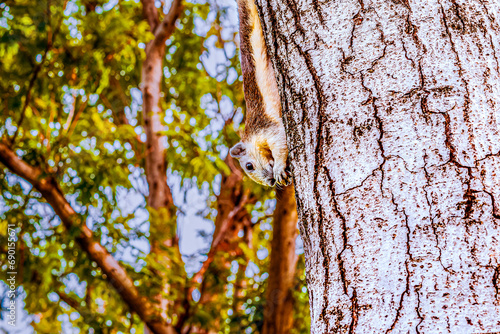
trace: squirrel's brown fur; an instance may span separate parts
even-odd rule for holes
[[[242,167],[250,178],[259,183],[271,186],[289,183],[289,174],[286,170],[287,150],[285,131],[281,117],[281,105],[273,67],[269,59],[261,26],[256,6],[253,0],[238,0],[238,9],[240,24],[240,41],[241,63],[246,104],[246,116],[245,129],[241,141],[230,150],[231,155],[239,159]]]

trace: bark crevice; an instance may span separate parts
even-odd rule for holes
[[[299,148],[290,151],[306,264],[311,305],[312,333],[427,332],[437,331],[452,332],[466,328],[469,332],[500,331],[500,325],[491,315],[500,311],[497,295],[500,236],[499,213],[500,193],[499,155],[500,145],[500,117],[498,113],[500,84],[498,53],[500,29],[493,21],[495,4],[445,0],[415,4],[405,0],[385,2],[318,2],[325,22],[319,22],[312,0],[282,4],[275,0],[265,0],[262,16],[271,57],[275,66],[288,142]],[[453,310],[465,313],[459,316]]]

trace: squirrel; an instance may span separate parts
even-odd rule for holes
[[[256,182],[267,186],[286,185],[290,184],[291,175],[287,166],[288,148],[287,150],[286,136],[281,114],[281,104],[276,80],[271,62],[269,58],[260,21],[254,0],[237,0],[238,4],[241,64],[243,76],[243,86],[247,109],[244,133],[240,141],[230,149],[230,156],[239,159],[240,165],[249,177]]]

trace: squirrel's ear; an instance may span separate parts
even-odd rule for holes
[[[229,154],[234,158],[240,158],[246,154],[246,150],[245,146],[243,142],[240,142],[238,143],[230,149]]]

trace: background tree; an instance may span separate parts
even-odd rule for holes
[[[500,34],[498,1],[355,1],[303,2],[258,1],[279,84],[289,144],[294,143],[291,152],[301,232],[304,243],[313,333],[463,333],[496,332],[500,331],[500,123]]]
[[[287,252],[282,258],[296,278],[274,274],[269,269],[269,255],[272,237],[272,224],[279,230],[282,222],[293,235],[294,217],[290,206],[275,209],[274,191],[262,188],[246,180],[227,155],[227,148],[236,142],[244,114],[236,35],[236,12],[234,3],[168,3],[144,1],[25,1],[5,1],[0,6],[0,113],[0,191],[1,247],[0,266],[6,270],[7,224],[15,224],[18,238],[18,292],[24,303],[25,317],[19,317],[18,332],[25,333],[30,326],[38,333],[143,333],[146,324],[153,333],[259,333],[264,324],[280,316],[294,324],[291,334],[309,331],[303,260],[299,259],[296,272],[294,238],[288,239]],[[286,300],[272,296],[266,304],[266,284],[278,285],[284,279]],[[264,312],[264,308],[273,309],[288,307],[284,317],[281,312]],[[289,190],[281,195],[285,204],[293,200]],[[9,301],[4,294],[3,307]]]

